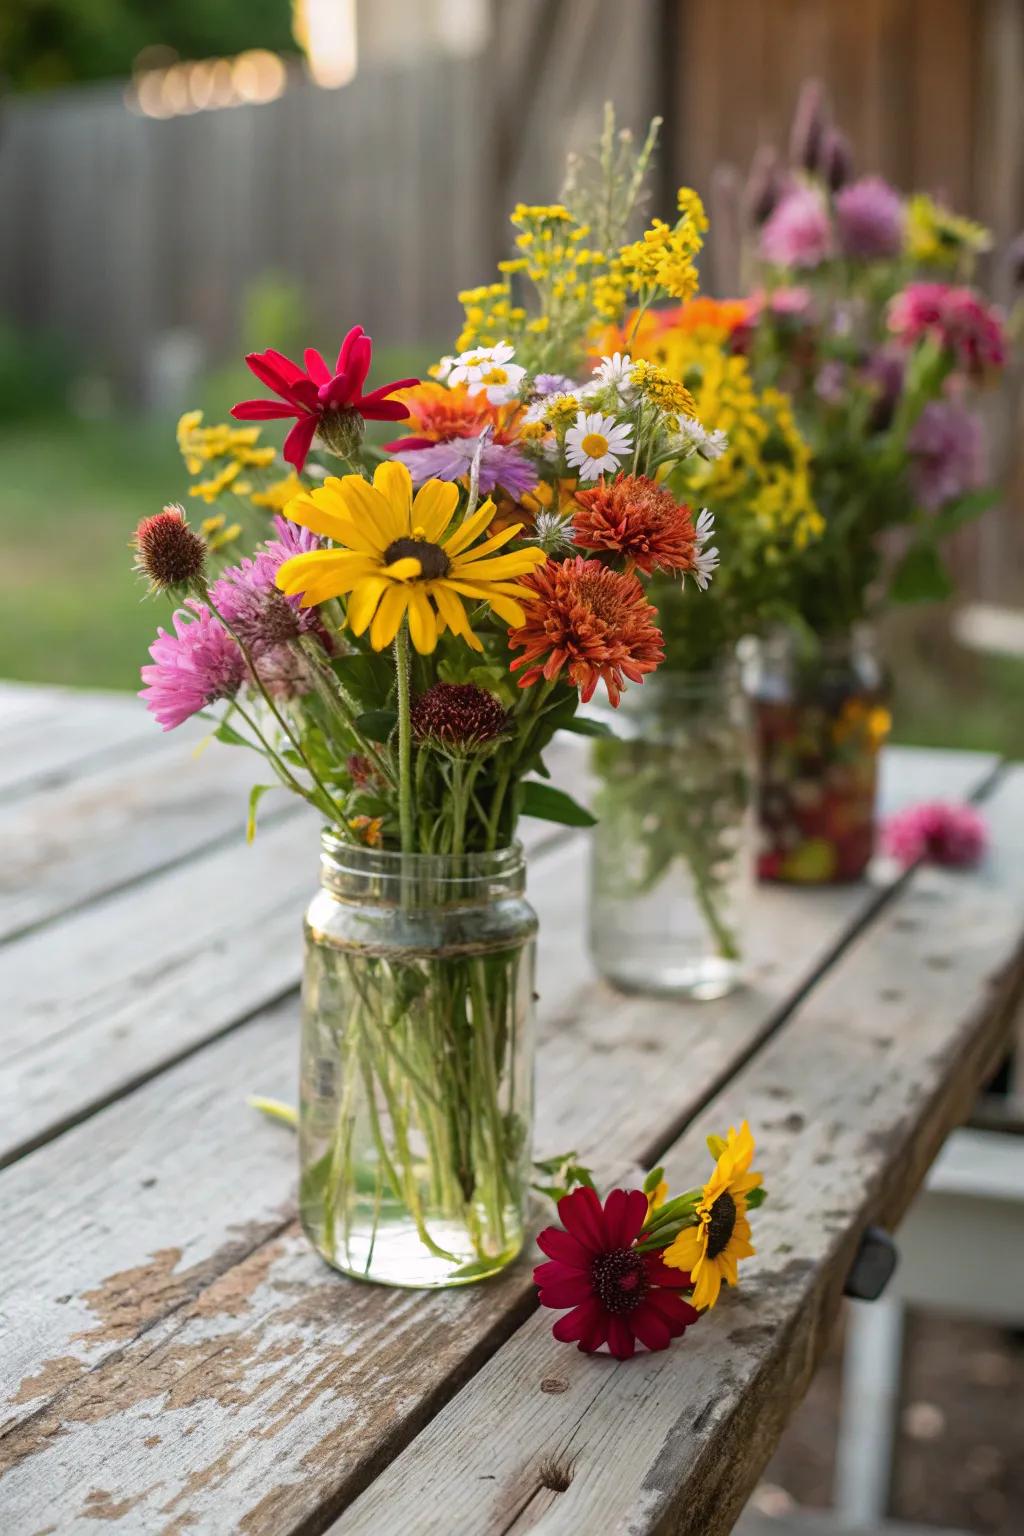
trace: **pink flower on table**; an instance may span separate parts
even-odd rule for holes
[[[690,1273],[665,1266],[661,1251],[637,1252],[635,1247],[648,1213],[648,1196],[641,1190],[612,1190],[603,1205],[593,1188],[580,1187],[557,1202],[562,1227],[552,1226],[541,1231],[536,1242],[550,1260],[533,1270],[541,1305],[567,1313],[554,1324],[552,1334],[560,1342],[576,1342],[580,1351],[593,1354],[605,1344],[614,1357],[624,1360],[634,1355],[637,1339],[649,1350],[663,1350],[699,1318],[697,1310],[677,1293],[691,1285]]]
[[[878,176],[867,176],[838,191],[835,200],[836,226],[840,247],[844,255],[861,260],[892,258],[900,255],[904,242],[905,212],[903,200],[891,186]]]
[[[986,304],[969,288],[929,282],[910,284],[891,300],[888,317],[889,330],[903,342],[910,345],[929,337],[953,355],[958,366],[975,379],[1004,368],[1007,356],[1006,330],[998,310]]]
[[[813,269],[834,254],[833,232],[828,212],[820,195],[810,187],[799,186],[787,194],[779,203],[760,232],[760,253],[765,260],[778,266]]]
[[[205,605],[195,600],[188,600],[185,610],[177,610],[172,617],[173,635],[161,629],[149,651],[154,663],[141,668],[142,681],[148,686],[139,692],[150,711],[165,731],[175,728],[207,706],[235,695],[245,678],[245,664],[241,649]]]
[[[318,350],[309,347],[304,353],[305,370],[275,349],[247,355],[246,363],[255,376],[278,397],[277,401],[263,398],[241,402],[232,407],[231,416],[241,420],[298,419],[286,436],[282,455],[296,470],[301,472],[317,431],[342,445],[343,440],[357,443],[352,429],[361,430],[361,420],[402,420],[410,414],[406,405],[389,397],[396,391],[416,385],[419,381],[413,378],[398,380],[362,394],[372,359],[372,341],[359,325],[350,329],[340,348],[333,373]]]
[[[982,425],[979,419],[955,399],[943,399],[925,404],[907,438],[911,481],[915,496],[927,510],[934,511],[983,485],[986,477],[985,446]]]
[[[976,865],[984,853],[987,841],[987,827],[983,818],[971,805],[936,801],[918,804],[890,817],[883,827],[883,845],[887,853],[906,868],[924,859],[943,866],[964,868]]]

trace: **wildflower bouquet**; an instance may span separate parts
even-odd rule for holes
[[[877,751],[889,728],[881,668],[857,627],[889,601],[940,598],[952,591],[942,552],[942,541],[991,502],[977,401],[1005,364],[1007,345],[1002,318],[969,284],[976,257],[989,243],[986,232],[920,193],[905,199],[876,175],[853,179],[848,144],[831,122],[818,87],[807,87],[798,106],[787,168],[769,150],[759,153],[747,187],[744,265],[753,291],[749,298],[704,308],[698,301],[661,315],[647,345],[683,378],[694,361],[694,333],[706,335],[765,399],[785,401],[784,412],[801,442],[799,483],[813,522],[791,545],[791,558],[773,562],[768,587],[781,627],[750,668],[758,719],[762,877],[803,881],[857,878],[872,855]],[[728,580],[738,580],[743,561],[729,560]]]
[[[310,802],[324,821],[322,889],[308,910],[301,1126],[303,1222],[327,1260],[350,1272],[404,1284],[458,1284],[501,1268],[520,1248],[529,1155],[533,916],[522,897],[523,863],[515,832],[521,815],[587,826],[593,819],[568,792],[545,781],[544,750],[559,729],[601,735],[607,727],[578,713],[600,688],[611,707],[662,663],[664,643],[645,585],[656,571],[705,588],[717,561],[709,521],[656,479],[659,468],[703,447],[690,393],[658,368],[612,357],[588,363],[586,340],[610,282],[632,297],[690,291],[702,213],[688,194],[675,224],[620,263],[614,274],[567,208],[517,209],[513,225],[533,242],[531,309],[490,298],[479,307],[497,331],[438,364],[435,379],[370,386],[371,340],[354,326],[332,365],[310,348],[300,364],[272,350],[248,356],[247,365],[268,393],[233,408],[242,423],[289,420],[282,474],[253,426],[204,427],[193,412],[178,428],[194,494],[215,509],[197,531],[177,505],[141,522],[135,540],[139,570],[180,605],[153,645],[143,697],[166,730],[199,713],[219,740],[258,751],[271,772],[250,796],[250,836],[261,797],[274,782]],[[367,443],[365,422],[396,422],[405,434],[381,447]],[[587,373],[582,384],[552,369],[573,366]]]

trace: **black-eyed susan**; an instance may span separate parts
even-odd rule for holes
[[[723,1279],[733,1286],[738,1282],[737,1262],[756,1253],[750,1241],[751,1231],[747,1215],[748,1196],[762,1183],[761,1173],[749,1170],[756,1144],[745,1120],[738,1131],[731,1127],[726,1139],[710,1137],[707,1144],[716,1160],[715,1170],[703,1190],[695,1209],[697,1225],[684,1228],[664,1251],[663,1260],[668,1267],[690,1272],[694,1287],[692,1301],[697,1309],[712,1308],[717,1301]]]
[[[525,615],[521,604],[535,595],[516,581],[547,560],[543,550],[532,547],[501,554],[496,553],[522,531],[518,523],[478,542],[497,512],[491,499],[452,527],[460,490],[452,483],[429,479],[413,497],[410,472],[403,464],[389,460],[377,466],[372,485],[357,474],[327,479],[322,487],[297,497],[287,508],[287,518],[333,541],[335,547],[301,554],[285,562],[277,573],[277,584],[287,595],[300,595],[304,607],[347,596],[347,623],[357,636],[369,630],[370,645],[377,651],[391,644],[406,616],[413,644],[422,655],[434,651],[440,634],[449,629],[477,651],[483,647],[471,629],[462,599],[490,606],[508,625],[522,625]]]

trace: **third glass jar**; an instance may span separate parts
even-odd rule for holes
[[[871,630],[862,626],[847,633],[821,638],[805,637],[784,629],[760,641],[746,641],[742,650],[744,683],[750,698],[757,751],[756,813],[758,844],[756,872],[764,880],[801,884],[840,883],[862,877],[874,851],[879,750],[890,728],[886,680]]]

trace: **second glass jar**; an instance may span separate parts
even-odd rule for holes
[[[592,832],[589,919],[589,941],[594,964],[604,977],[624,989],[709,1000],[727,994],[740,980],[745,895],[748,883],[750,772],[749,739],[743,697],[733,667],[695,675],[658,673],[625,694],[618,710],[601,716],[616,733],[594,743],[593,768],[597,783],[592,803],[599,822]]]

